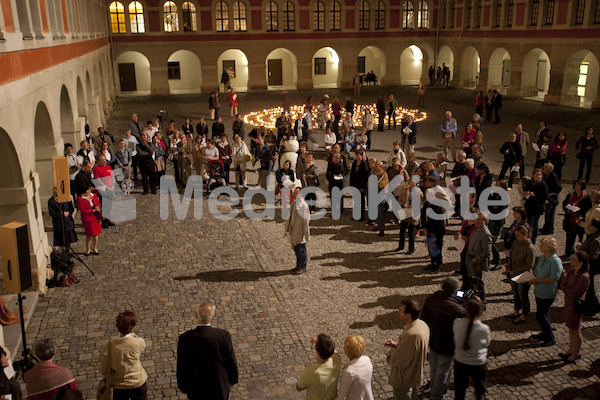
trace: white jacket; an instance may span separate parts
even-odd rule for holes
[[[338,400],[373,400],[374,398],[372,392],[371,383],[373,367],[371,360],[368,356],[364,355],[350,361],[341,375],[340,384],[340,388],[338,394]]]

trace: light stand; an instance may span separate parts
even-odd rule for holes
[[[23,307],[23,301],[26,297],[21,295],[21,293],[18,293],[18,303],[20,319],[20,324],[22,340],[22,357],[20,361],[13,363],[16,365],[15,370],[15,379],[19,379],[19,376],[24,376],[25,372],[32,368],[38,360],[35,356],[32,355],[30,350],[27,346],[26,341],[25,325]]]

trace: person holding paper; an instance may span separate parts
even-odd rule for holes
[[[536,302],[536,317],[540,325],[541,333],[530,336],[532,339],[541,341],[544,347],[556,345],[556,340],[551,325],[549,310],[555,299],[558,289],[558,281],[562,274],[563,268],[562,262],[556,253],[558,247],[556,239],[552,238],[545,238],[541,240],[540,247],[542,254],[539,258],[534,271],[535,278],[529,282],[534,285],[534,291]]]
[[[405,139],[404,142],[404,153],[414,153],[414,147],[417,142],[417,125],[415,121],[413,115],[407,114],[407,125],[403,129],[402,133]]]
[[[581,201],[588,198],[588,195],[585,190],[586,186],[587,186],[585,181],[580,179],[574,183],[574,190],[570,193],[567,196],[563,202],[563,210],[565,214],[563,222],[563,229],[566,234],[565,256],[571,256],[574,252],[574,247],[578,237],[581,244],[583,241],[584,229],[579,226],[578,221],[582,214],[585,215],[584,205],[587,201]],[[588,199],[587,203],[591,204]]]
[[[449,147],[452,155],[453,162],[456,162],[456,152],[454,143],[454,139],[456,135],[457,127],[457,121],[452,116],[452,111],[446,111],[445,118],[441,121],[440,125],[440,129],[442,138],[442,145],[444,154],[447,158],[448,154],[448,149]]]
[[[510,174],[508,184],[510,190],[513,184],[513,181],[517,174],[517,171],[513,172],[513,167],[519,164],[522,157],[522,150],[521,146],[519,142],[517,142],[517,137],[516,133],[510,133],[508,141],[504,143],[500,149],[500,153],[504,155],[504,159],[498,179],[503,180],[507,171],[510,171]]]
[[[471,146],[475,142],[475,138],[476,132],[471,121],[465,127],[461,136],[461,147],[466,153],[468,157],[472,152]]]
[[[511,278],[515,277],[531,270],[533,266],[534,258],[534,247],[529,238],[529,227],[522,225],[517,227],[514,233],[516,238],[512,245],[506,269],[507,275]],[[514,312],[506,316],[513,320],[513,324],[520,324],[525,323],[530,312],[529,292],[531,285],[529,282],[518,283],[511,279],[511,284],[514,297]]]

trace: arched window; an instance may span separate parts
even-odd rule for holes
[[[126,33],[125,20],[124,7],[122,3],[118,2],[112,2],[109,6],[110,15],[111,23],[111,29],[113,33]]]
[[[585,11],[586,4],[586,0],[579,0],[576,2],[575,17],[575,24],[579,24],[577,25],[583,24]]]
[[[227,3],[222,1],[216,4],[216,30],[219,32],[224,32],[229,31],[229,20],[228,7]]]
[[[320,1],[314,2],[313,11],[313,29],[316,31],[325,31],[325,11],[324,4]]]
[[[283,31],[295,31],[295,9],[294,4],[290,1],[288,1],[283,4],[282,12],[283,16]]]
[[[337,31],[341,30],[341,7],[339,2],[334,0],[331,4],[330,13],[330,29],[333,31]]]
[[[534,26],[538,25],[539,15],[540,5],[540,1],[538,0],[532,0],[531,9],[530,25]]]
[[[429,22],[428,3],[425,1],[420,1],[419,3],[418,14],[418,27],[421,28],[428,29],[429,27]]]
[[[554,20],[555,6],[555,0],[547,0],[546,15],[545,24],[550,25],[552,25]]]
[[[195,5],[191,2],[184,2],[182,5],[183,29],[185,31],[197,31],[197,23],[196,10]]]
[[[246,6],[242,1],[238,1],[234,3],[233,11],[234,27],[234,31],[239,32],[243,32],[247,31],[247,17]]]
[[[370,29],[370,7],[368,2],[364,0],[363,0],[360,7],[359,14],[359,29],[362,30],[366,30]]]
[[[468,2],[466,9],[465,22],[465,28],[469,28],[471,27],[472,11],[472,1],[474,0],[467,0]]]
[[[406,29],[413,29],[414,25],[413,21],[414,13],[413,5],[411,1],[407,1],[403,2],[403,28]]]
[[[375,11],[375,29],[385,29],[385,4],[383,1],[379,0],[377,3],[377,7]]]
[[[145,31],[143,9],[143,7],[140,2],[134,1],[129,4],[129,8],[130,28],[131,33],[144,33]]]
[[[266,31],[278,31],[278,15],[277,4],[273,1],[271,1],[266,4],[265,14],[266,18]]]
[[[165,2],[163,7],[164,17],[164,32],[175,32],[179,31],[179,24],[178,17],[177,8],[176,4],[172,1]]]
[[[502,0],[496,0],[495,9],[494,26],[496,27],[500,27],[502,19]]]
[[[512,27],[513,23],[514,15],[514,0],[508,0],[507,9],[507,13],[506,26],[508,27]]]

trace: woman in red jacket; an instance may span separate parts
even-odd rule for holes
[[[81,220],[85,230],[87,250],[85,254],[86,256],[90,255],[90,246],[93,241],[93,254],[98,255],[99,253],[97,248],[98,240],[98,236],[102,231],[101,222],[103,218],[101,211],[101,205],[95,193],[92,193],[91,187],[89,187],[78,197],[77,202],[78,208],[81,214]]]

